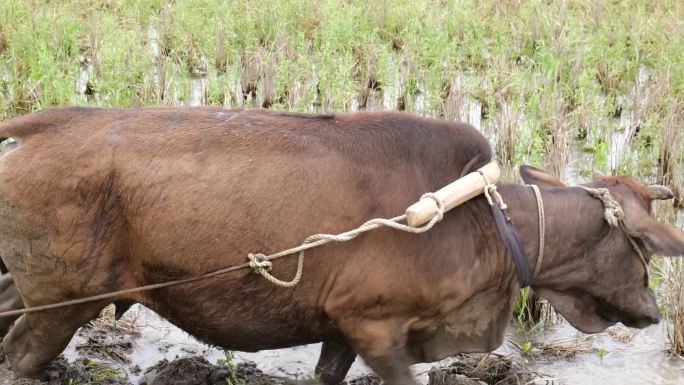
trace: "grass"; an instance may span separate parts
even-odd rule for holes
[[[663,286],[663,292],[662,296],[665,300],[666,305],[662,311],[671,321],[671,325],[667,325],[666,331],[669,342],[668,350],[672,355],[684,356],[684,262],[677,260],[661,261],[661,265],[665,265],[665,269],[670,273],[664,276],[667,284]]]
[[[61,1],[21,0],[0,2],[0,119],[54,106],[70,105],[125,106],[206,104],[316,112],[367,109],[399,109],[434,117],[480,122],[510,178],[514,164],[531,163],[562,177],[572,174],[587,176],[593,171],[632,174],[646,180],[674,185],[678,204],[684,206],[683,186],[684,134],[684,2],[677,0],[575,1],[419,0],[377,1],[297,0],[281,1],[265,6],[251,1],[189,0],[166,1],[156,0],[67,0]],[[612,144],[622,132],[628,147],[618,152]],[[571,162],[582,154],[576,148],[589,150],[586,162]],[[472,105],[481,106],[479,117],[467,112]],[[668,308],[679,306],[668,300]]]
[[[126,378],[126,374],[122,369],[110,368],[97,363],[93,361],[89,361],[85,363],[86,372],[89,374],[83,376],[87,380],[81,379],[70,379],[66,380],[68,385],[99,385],[119,383],[123,382]]]
[[[236,358],[234,352],[228,350],[224,350],[224,358],[217,361],[217,365],[223,366],[229,370],[229,375],[227,379],[227,385],[244,385],[244,380],[240,379],[237,374],[237,363],[235,362]]]
[[[592,336],[585,336],[581,338],[574,338],[562,341],[546,342],[541,341],[533,343],[529,339],[521,343],[513,339],[508,340],[514,347],[518,349],[523,356],[535,359],[554,357],[555,358],[568,358],[573,357],[578,354],[595,353],[599,353],[602,357],[607,351],[592,346],[591,342]]]
[[[144,327],[143,322],[140,318],[141,316],[141,312],[140,308],[132,309],[126,312],[120,320],[115,320],[115,308],[113,304],[104,308],[98,317],[88,324],[97,330],[112,331],[116,331],[127,334],[138,334],[143,327]]]

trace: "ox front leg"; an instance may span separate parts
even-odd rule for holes
[[[343,381],[356,356],[356,352],[343,340],[331,340],[323,342],[320,356],[316,367],[315,374],[324,385],[338,385]]]
[[[341,323],[343,332],[354,349],[383,381],[387,385],[417,385],[410,370],[410,358],[406,349],[407,333],[403,322],[395,320],[360,320]]]
[[[3,274],[0,278],[0,312],[22,309],[24,306],[23,302],[18,292],[10,274]],[[19,316],[11,316],[9,317],[0,317],[0,337],[4,337],[7,333],[13,323]]]
[[[19,318],[2,342],[2,346],[10,364],[12,370],[17,377],[27,377],[38,378],[42,376],[46,366],[60,354],[66,347],[77,330],[87,322],[95,318],[106,304],[94,304],[75,306],[54,310],[25,314]]]

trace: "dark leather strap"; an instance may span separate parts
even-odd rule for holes
[[[534,277],[532,271],[519,238],[512,223],[511,219],[498,202],[491,205],[492,213],[494,217],[497,229],[514,261],[516,267],[519,283],[521,288],[529,287]]]

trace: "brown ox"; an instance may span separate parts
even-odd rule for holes
[[[0,125],[0,137],[17,139],[18,145],[0,156],[0,253],[26,306],[34,306],[196,275],[243,263],[248,252],[272,253],[298,244],[308,235],[320,232],[336,233],[356,227],[368,218],[396,216],[425,192],[435,190],[491,159],[489,143],[468,125],[425,119],[399,113],[365,113],[316,116],[265,111],[206,109],[54,109],[12,120]],[[118,298],[122,303],[141,302],[202,341],[235,350],[256,350],[325,341],[317,372],[327,384],[340,382],[357,353],[389,384],[413,384],[408,365],[420,361],[431,361],[459,352],[489,351],[500,345],[518,287],[515,268],[496,230],[486,202],[481,196],[447,213],[444,219],[426,234],[414,235],[387,229],[372,231],[351,242],[320,247],[309,252],[302,282],[293,289],[278,288],[250,271],[243,270],[200,282]],[[545,297],[579,330],[597,333],[616,322],[641,328],[660,320],[654,297],[647,285],[647,274],[622,231],[607,226],[600,201],[535,169],[522,168],[524,180],[540,185],[546,213],[546,254],[532,288]],[[62,351],[78,327],[97,316],[109,300],[21,316],[2,342],[14,372],[34,377]],[[598,179],[593,185],[607,187],[626,210],[625,224],[645,254],[681,255],[684,250],[684,234],[649,217],[650,203],[648,191],[628,177]],[[533,267],[539,245],[535,198],[529,187],[505,184],[499,186]],[[297,258],[275,261],[274,275],[285,278],[293,276]],[[15,288],[6,275],[3,294],[12,299]],[[15,309],[20,301],[7,299],[0,310]]]

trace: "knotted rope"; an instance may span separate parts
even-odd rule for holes
[[[496,184],[491,183],[486,175],[482,172],[478,171],[485,183],[484,194],[490,206],[494,205],[494,203],[498,203],[502,210],[506,210],[508,207],[503,200],[502,196],[498,192]]]
[[[398,216],[390,219],[378,218],[367,221],[358,228],[342,233],[336,235],[330,234],[316,234],[308,237],[300,246],[282,251],[268,256],[260,253],[248,255],[249,264],[252,269],[269,281],[278,286],[285,287],[293,287],[298,284],[302,276],[304,261],[304,254],[305,250],[333,242],[345,242],[353,239],[363,233],[383,226],[407,232],[416,234],[425,232],[431,229],[435,224],[443,219],[444,211],[444,204],[434,193],[425,193],[420,199],[427,198],[434,200],[437,205],[437,211],[431,220],[422,227],[412,227],[399,223],[405,220],[406,215]],[[272,269],[272,261],[270,260],[293,254],[299,252],[297,270],[293,279],[289,281],[283,281],[275,277],[268,272]]]
[[[624,212],[620,204],[612,196],[609,190],[605,188],[591,188],[583,186],[578,186],[595,198],[599,199],[604,204],[604,217],[610,226],[615,228],[619,227],[623,232],[629,242],[638,255],[640,261],[646,270],[648,272],[648,263],[641,249],[637,244],[633,237],[629,234],[624,224]]]
[[[193,277],[153,284],[87,297],[49,304],[8,311],[0,312],[0,317],[17,316],[25,314],[109,299],[125,295],[199,281],[250,267],[257,273],[276,285],[283,287],[295,287],[299,282],[302,275],[305,250],[333,242],[342,242],[350,240],[365,232],[384,226],[416,234],[428,231],[438,222],[442,220],[444,215],[444,204],[434,193],[426,193],[421,198],[433,199],[437,205],[437,211],[431,220],[423,226],[414,228],[400,223],[406,219],[405,215],[398,216],[390,219],[378,218],[367,221],[358,228],[337,235],[325,234],[316,234],[309,237],[299,246],[269,255],[258,253],[252,253],[248,255],[249,262],[239,265],[221,269]],[[273,265],[273,260],[291,255],[299,252],[297,271],[294,278],[290,281],[281,281],[269,273]]]
[[[612,196],[609,190],[605,188],[596,188],[596,189],[583,186],[578,186],[595,198],[601,200],[604,206],[604,217],[611,227],[618,227],[624,218],[624,212],[621,206]]]

